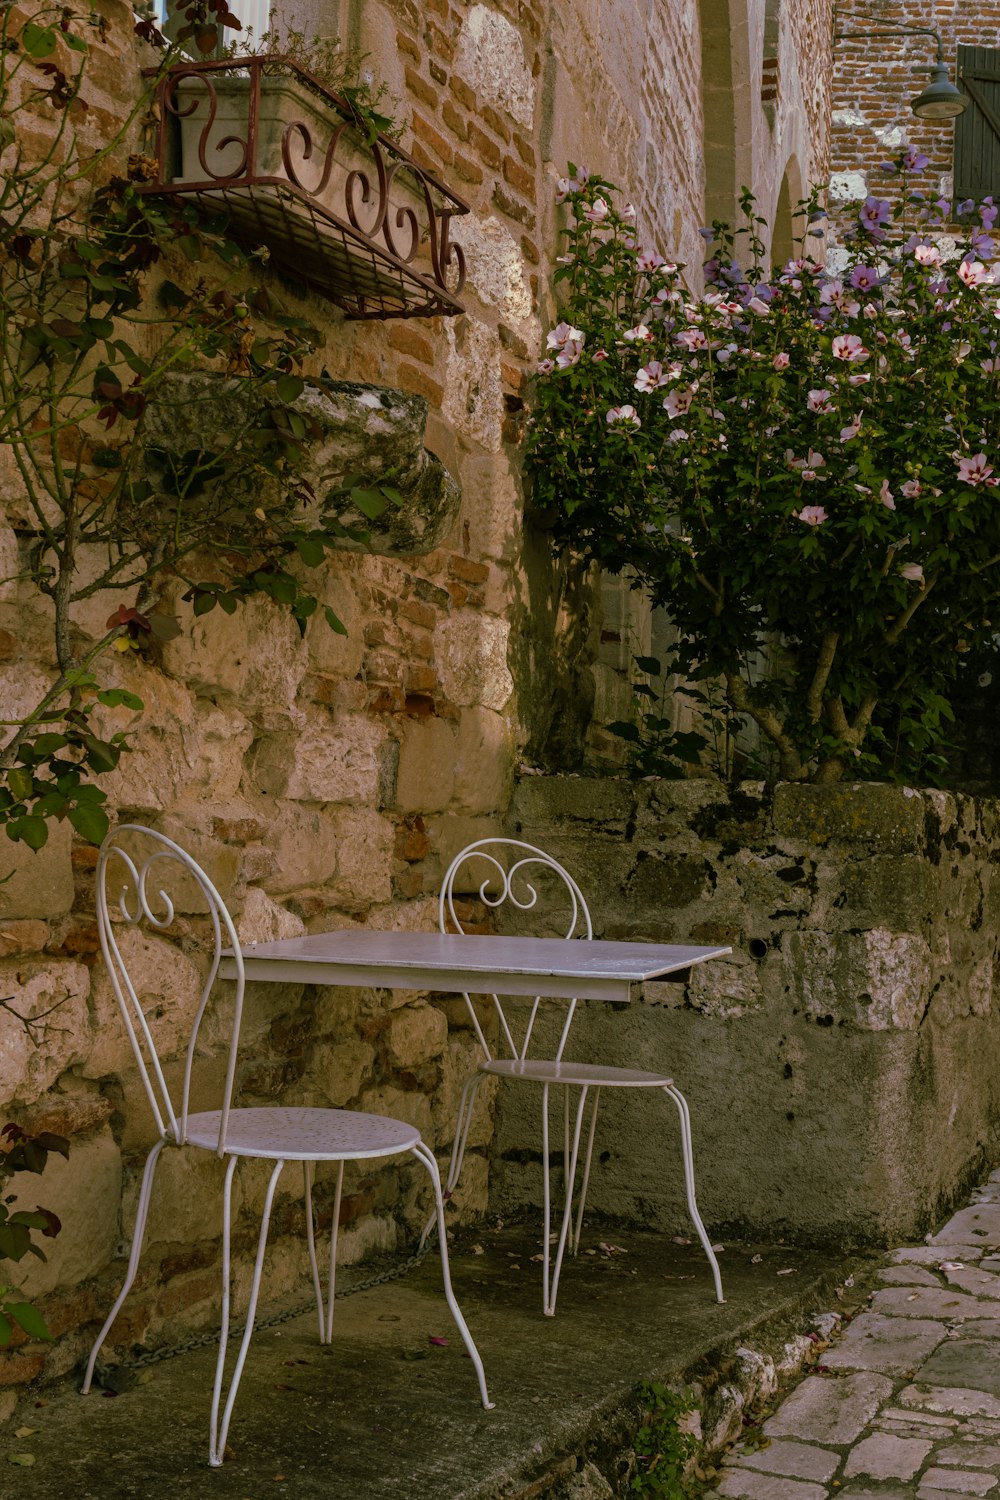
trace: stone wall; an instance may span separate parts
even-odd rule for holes
[[[552,558],[545,534],[525,528],[518,451],[530,372],[555,309],[550,292],[560,221],[552,190],[569,157],[619,182],[637,203],[648,239],[696,263],[706,198],[702,121],[731,73],[744,110],[717,146],[738,159],[745,119],[753,121],[754,153],[745,159],[763,203],[775,200],[792,145],[804,167],[823,160],[824,121],[811,107],[801,116],[796,58],[814,54],[815,20],[801,38],[782,19],[783,101],[769,123],[760,111],[765,6],[546,0],[468,4],[439,0],[346,0],[297,17],[368,52],[373,73],[388,83],[407,149],[468,199],[472,212],[453,226],[468,259],[467,315],[454,320],[354,322],[289,279],[274,278],[277,296],[325,332],[308,374],[389,390],[426,402],[424,444],[446,473],[456,508],[410,544],[392,538],[378,553],[346,552],[328,565],[320,592],[348,627],[341,637],[316,618],[304,634],[269,601],[198,619],[169,588],[160,604],[175,609],[184,632],[153,663],[117,654],[101,677],[139,693],[146,706],[137,720],[122,711],[108,727],[133,731],[133,748],[107,782],[113,811],[157,825],[206,863],[248,940],[353,924],[413,930],[433,927],[436,884],[453,851],[501,824],[521,747],[549,743],[565,721],[570,759],[582,742],[601,609],[591,582]],[[46,1265],[27,1276],[60,1340],[52,1352],[24,1343],[0,1361],[0,1414],[19,1383],[72,1366],[119,1279],[150,1127],[97,964],[92,850],[59,825],[40,855],[4,842],[0,890],[0,1017],[0,1115],[71,1135],[70,1163],[52,1162],[39,1193],[66,1223]],[[343,991],[322,998],[276,987],[252,996],[245,1086],[250,1097],[356,1106],[411,1118],[439,1146],[449,1142],[458,1089],[474,1063],[458,1007],[416,996]],[[115,1336],[122,1345],[163,1341],[216,1317],[217,1222],[194,1212],[217,1178],[215,1166],[171,1154],[163,1165],[143,1271]],[[32,704],[55,674],[50,622],[36,595],[10,581],[0,586],[0,703],[6,720]],[[394,1244],[420,1221],[419,1168],[354,1175],[344,1205],[346,1259]],[[111,129],[146,57],[131,42],[131,10],[119,0],[96,0],[108,32],[96,41],[89,131]],[[302,1275],[300,1207],[291,1181],[277,1211],[266,1298]],[[0,554],[10,559],[23,544],[15,475],[0,469]],[[91,598],[76,617],[81,648],[101,634],[120,597]],[[460,1211],[486,1208],[483,1160],[465,1171]],[[21,121],[23,144],[50,137],[54,121],[39,105]],[[260,1183],[247,1176],[239,1246],[249,1246]],[[161,980],[164,956],[154,948],[143,956],[142,984]],[[719,67],[715,93],[702,89],[701,67]]]
[[[567,1055],[668,1071],[689,1100],[693,1118],[699,1202],[712,1236],[872,1244],[927,1232],[997,1150],[1000,1090],[994,1063],[1000,1030],[993,972],[1000,890],[994,863],[1000,806],[993,801],[874,784],[820,788],[746,783],[730,796],[718,783],[538,777],[519,784],[508,828],[563,860],[589,898],[598,937],[732,945],[732,956],[692,970],[687,984],[650,983],[642,1001],[621,1007],[585,1002]],[[688,1232],[672,1107],[663,1097],[625,1095],[605,1094],[591,1186],[593,1209],[672,1232]],[[510,1086],[499,1096],[490,1199],[496,1212],[540,1195],[538,1093]]]

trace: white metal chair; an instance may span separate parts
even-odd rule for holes
[[[542,1085],[543,1239],[543,1306],[546,1316],[554,1316],[560,1272],[567,1244],[574,1256],[578,1251],[590,1174],[601,1089],[662,1089],[674,1102],[679,1114],[685,1190],[689,1212],[712,1269],[717,1300],[724,1302],[719,1266],[696,1204],[690,1113],[685,1099],[669,1075],[608,1065],[567,1061],[564,1055],[577,1001],[564,1002],[567,1011],[553,1056],[531,1056],[540,999],[534,998],[519,1044],[500,997],[492,995],[504,1056],[494,1056],[469,993],[464,996],[484,1058],[476,1074],[466,1084],[460,1102],[445,1196],[452,1196],[459,1179],[478,1090],[487,1076]],[[538,881],[546,870],[560,883],[570,906],[564,938],[590,940],[594,934],[589,910],[578,884],[559,862],[540,849],[516,839],[488,838],[469,844],[453,860],[445,874],[439,898],[439,930],[465,932],[456,908],[456,897],[473,892],[487,908],[497,909],[507,902],[524,912],[537,907],[538,891],[527,875]],[[554,1265],[550,1267],[550,1232],[549,1093],[552,1085],[564,1085],[564,1154],[565,1200]],[[583,1123],[590,1091],[592,1096],[583,1170],[574,1223],[573,1201]],[[580,1089],[571,1131],[570,1093]],[[434,1224],[431,1218],[423,1231],[425,1238]]]
[[[176,843],[150,829],[130,823],[112,832],[102,845],[97,868],[97,903],[101,948],[160,1137],[149,1154],[143,1176],[131,1251],[124,1285],[92,1349],[82,1390],[89,1392],[98,1353],[136,1277],[157,1164],[164,1147],[186,1147],[211,1152],[226,1162],[223,1205],[222,1325],[211,1409],[209,1464],[221,1466],[229,1425],[253,1330],[271,1210],[280,1175],[287,1160],[303,1164],[308,1248],[322,1344],[332,1339],[338,1223],[345,1161],[384,1158],[408,1151],[427,1169],[435,1195],[445,1297],[476,1371],[483,1406],[490,1409],[482,1361],[454,1295],[448,1265],[441,1185],[436,1160],[416,1128],[397,1119],[331,1108],[275,1107],[236,1108],[232,1106],[244,996],[243,959],[235,927],[220,895],[204,871]],[[119,944],[119,933],[142,922],[159,931],[173,924],[177,897],[163,887],[172,879],[197,886],[208,910],[213,941],[211,959],[189,1037],[179,1106],[172,1097],[154,1041],[155,1011],[163,996],[139,996]],[[236,1164],[242,1157],[273,1162],[267,1187],[245,1327],[220,1419],[230,1316],[232,1186]],[[223,951],[227,945],[235,957],[238,976],[232,993],[226,1077],[219,1110],[189,1113],[192,1073],[203,1023]],[[312,1175],[315,1162],[337,1162],[326,1307],[316,1252],[312,1207]],[[146,852],[131,854],[137,844]]]

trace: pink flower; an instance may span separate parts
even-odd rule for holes
[[[591,356],[592,362],[601,362],[609,358],[608,352],[602,348],[595,351]]]
[[[704,332],[700,329],[686,329],[677,336],[677,341],[692,351],[703,350],[708,347],[708,340]]]
[[[641,423],[634,406],[626,403],[621,406],[610,408],[606,414],[606,422],[610,425],[635,428],[639,428]]]
[[[809,505],[794,513],[795,518],[810,526],[819,526],[828,519],[828,513],[822,505]]]
[[[781,351],[776,354],[772,360],[772,365],[775,370],[782,370],[788,367],[791,358],[787,352]]]
[[[548,333],[546,348],[551,349],[560,349],[572,341],[582,345],[586,336],[584,332],[565,322],[561,322]]]
[[[669,376],[664,373],[662,363],[658,361],[651,361],[639,370],[635,378],[634,387],[639,392],[650,392],[667,383]]]
[[[633,204],[627,202],[620,210],[620,216],[624,223],[634,224],[636,222],[637,212]]]
[[[771,311],[767,302],[756,296],[750,298],[747,304],[747,309],[760,316],[769,316]]]
[[[689,435],[686,430],[680,428],[676,428],[671,430],[668,436],[668,441],[674,443],[687,440]]]
[[[644,274],[649,274],[666,265],[663,257],[656,253],[642,250],[637,254],[636,267],[637,271]]]
[[[974,486],[987,483],[993,472],[993,468],[988,462],[985,454],[981,453],[970,459],[964,458],[959,460],[958,469],[958,477],[960,481]]]
[[[971,260],[964,260],[959,264],[957,273],[960,280],[969,288],[974,288],[992,282],[992,274],[982,262]]]
[[[848,384],[854,387],[864,385],[870,382],[871,376],[867,373],[856,373],[848,376]]]
[[[899,568],[899,572],[902,577],[909,581],[918,583],[923,587],[924,581],[924,575],[922,565],[915,563],[909,563],[903,565]]]
[[[555,202],[558,204],[562,204],[574,189],[569,178],[561,177],[556,181]]]
[[[796,458],[791,449],[786,450],[785,460],[788,467],[802,471],[804,477],[815,478],[815,471],[825,466],[826,461],[823,455],[810,448],[806,458]]]
[[[537,373],[541,375],[546,375],[552,372],[555,368],[555,362],[549,358],[544,358],[537,363]]]
[[[624,340],[631,342],[639,341],[650,342],[653,336],[648,326],[641,322],[633,327],[624,331],[623,336]]]
[[[853,419],[850,423],[842,428],[839,435],[841,442],[846,442],[851,440],[857,436],[860,430],[863,419],[859,416]]]
[[[831,393],[827,388],[810,390],[807,397],[807,405],[810,412],[816,414],[828,414],[834,410],[830,399]]]
[[[610,211],[610,206],[604,198],[596,197],[591,205],[584,209],[584,217],[591,223],[597,226],[603,223]]]
[[[693,399],[693,389],[671,391],[662,403],[664,409],[672,420],[690,411]]]
[[[556,362],[559,367],[564,368],[577,364],[581,357],[583,340],[569,340],[556,356]]]
[[[883,479],[878,497],[883,506],[890,510],[896,510],[895,501],[887,479]]]
[[[922,492],[922,487],[919,481],[914,478],[903,483],[900,487],[901,492],[907,499],[918,498]]]
[[[914,250],[914,258],[919,265],[930,267],[939,267],[943,258],[940,249],[934,245],[917,245]]]
[[[851,334],[836,336],[832,342],[831,351],[834,358],[849,362],[856,362],[868,358],[868,352],[859,336]]]
[[[985,359],[980,362],[983,371],[986,375],[1000,373],[1000,358],[995,358]]]

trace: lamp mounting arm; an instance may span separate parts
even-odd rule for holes
[[[940,33],[934,28],[912,25],[905,23],[880,22],[862,30],[844,31],[835,28],[833,35],[834,43],[847,39],[856,39],[897,34],[910,35],[926,35],[934,38],[937,51],[936,61],[940,65],[944,64],[943,44]],[[846,17],[850,22],[854,17]]]

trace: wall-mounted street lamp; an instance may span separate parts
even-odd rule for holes
[[[961,114],[968,105],[968,97],[950,80],[944,59],[942,42],[939,32],[933,28],[893,22],[875,22],[872,26],[859,30],[844,31],[835,29],[833,41],[899,34],[927,35],[935,39],[937,50],[936,62],[931,66],[916,68],[912,71],[929,73],[931,81],[911,103],[912,111],[921,118],[932,120],[951,119]],[[854,16],[844,16],[844,20],[854,23]],[[840,19],[835,16],[836,29]]]

